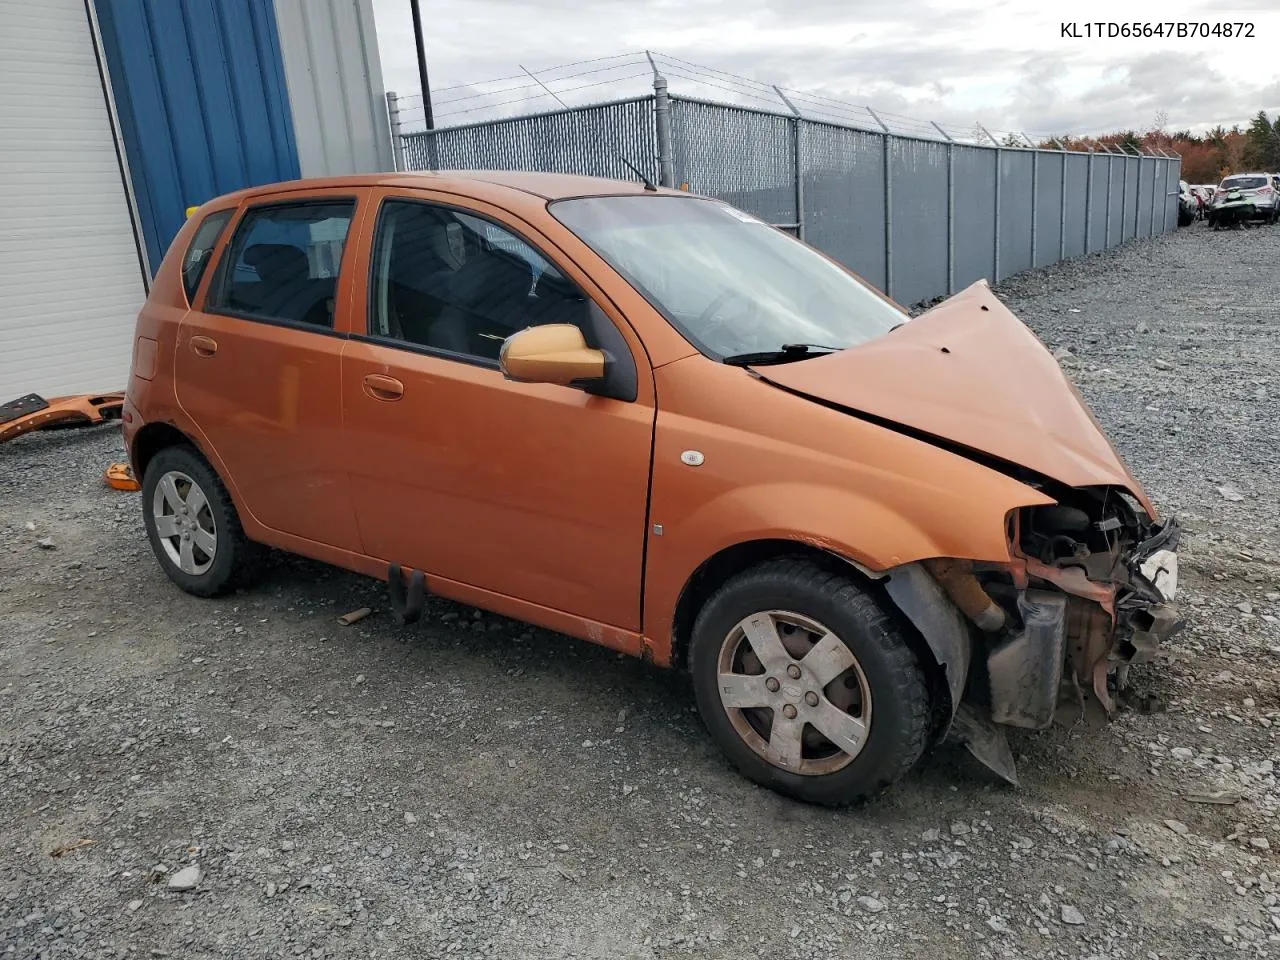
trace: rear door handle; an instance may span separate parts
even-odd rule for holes
[[[193,350],[198,356],[205,357],[211,357],[215,355],[219,346],[216,341],[210,337],[199,335],[190,337],[190,344]]]
[[[392,377],[378,374],[368,374],[363,379],[363,387],[365,394],[376,400],[385,401],[397,401],[403,396],[404,387],[402,382]]]

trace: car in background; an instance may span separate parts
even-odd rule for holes
[[[1214,195],[1216,191],[1216,186],[1212,184],[1199,184],[1191,186],[1192,193],[1197,197],[1199,208],[1199,219],[1205,219],[1212,204]]]
[[[1259,220],[1274,224],[1280,217],[1280,179],[1275,174],[1263,173],[1233,174],[1223,179],[1215,191],[1214,206],[1222,208],[1230,192],[1238,191],[1245,206],[1239,210],[1238,216],[1246,220]]]
[[[1179,227],[1188,226],[1198,218],[1200,209],[1200,202],[1187,182],[1179,179],[1178,210],[1177,223]]]

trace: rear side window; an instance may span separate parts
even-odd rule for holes
[[[263,320],[327,328],[333,327],[334,300],[345,242],[355,206],[354,200],[325,200],[258,207],[246,212],[221,262],[216,290],[210,294],[207,310]]]
[[[182,275],[184,288],[189,305],[193,300],[209,261],[211,253],[234,210],[226,210],[210,214],[199,226],[187,250],[182,262]]]

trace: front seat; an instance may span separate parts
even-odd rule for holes
[[[468,246],[465,257],[444,281],[448,290],[447,305],[428,332],[429,344],[444,349],[497,359],[502,339],[529,324],[530,291],[533,284],[532,268],[526,261],[501,251]]]

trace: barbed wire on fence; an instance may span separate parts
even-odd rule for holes
[[[935,121],[875,108],[826,93],[778,85],[656,51],[633,51],[575,61],[480,81],[450,85],[433,90],[433,113],[438,128],[496,120],[507,120],[568,107],[581,108],[651,94],[654,69],[666,78],[671,96],[703,100],[783,116],[799,116],[807,120],[874,132],[923,139],[1028,149],[1063,140],[1067,134],[985,127],[977,117],[969,121]],[[402,133],[413,134],[426,129],[421,93],[397,97]],[[1074,135],[1070,140],[1100,149],[1098,142]]]

